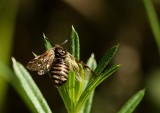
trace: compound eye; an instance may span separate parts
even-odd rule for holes
[[[61,51],[63,52],[61,53],[66,54],[66,51],[64,50]]]
[[[63,55],[67,52],[65,50],[61,49],[59,49],[59,53],[62,55]]]
[[[56,52],[56,57],[65,58],[66,52],[63,48],[58,48],[54,51]]]

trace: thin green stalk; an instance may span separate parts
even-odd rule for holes
[[[67,90],[65,86],[61,86],[63,87],[58,88],[59,93],[63,101],[68,112],[68,113],[72,110],[69,109],[71,109],[68,105],[68,103],[71,103],[69,98]]]
[[[149,22],[150,25],[155,39],[159,50],[159,55],[160,53],[160,25],[157,14],[156,13],[154,6],[151,0],[143,0],[144,5],[146,10]]]
[[[93,90],[90,95],[87,101],[86,101],[85,105],[83,109],[83,113],[90,113],[91,108],[93,100],[95,90]]]
[[[19,0],[1,0],[0,3],[0,10],[1,8],[0,15],[0,58],[4,63],[8,65],[10,60],[10,57],[12,49],[12,44],[14,29],[15,25],[15,21],[17,12],[18,4]],[[5,112],[3,111],[5,107],[4,106],[7,89],[7,84],[5,80],[0,77],[0,111],[1,113]],[[7,73],[3,73],[4,75]]]
[[[75,92],[75,76],[76,76],[74,72],[72,71],[70,71],[70,76],[68,76],[68,91],[69,97],[71,101],[70,102],[71,111],[73,112],[75,108],[76,101]]]

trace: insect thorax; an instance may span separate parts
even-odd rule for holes
[[[60,58],[65,59],[67,52],[65,49],[59,46],[56,46],[55,49],[54,53],[55,51],[55,58]]]

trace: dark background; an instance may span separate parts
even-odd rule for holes
[[[149,24],[143,2],[140,0],[125,0],[121,1],[117,0],[62,0],[64,1],[56,0],[20,0],[18,6],[15,22],[12,46],[12,51],[10,56],[13,56],[25,66],[33,57],[32,51],[39,55],[45,51],[43,39],[43,32],[53,44],[60,44],[70,38],[71,30],[71,25],[73,25],[78,33],[80,38],[81,48],[81,60],[86,62],[92,53],[94,53],[97,61],[98,62],[103,54],[113,45],[120,44],[119,50],[110,64],[121,64],[121,68],[114,74],[102,83],[96,90],[91,113],[116,113],[121,107],[133,94],[139,90],[147,87],[146,94],[143,100],[134,113],[160,113],[160,83],[158,83],[160,78],[159,68],[160,64],[159,53],[152,31]],[[47,76],[37,76],[38,73],[30,72],[37,85],[38,85],[43,94],[54,113],[65,113],[66,111],[63,103],[59,95],[57,90],[53,85],[49,77]],[[6,98],[4,109],[5,113],[28,113],[30,112],[22,100],[12,87],[9,85],[7,89]],[[160,12],[160,2],[153,1],[158,15]],[[70,43],[66,43],[66,50]]]

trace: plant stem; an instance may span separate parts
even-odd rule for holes
[[[147,14],[150,26],[151,26],[151,29],[153,33],[155,39],[159,50],[159,55],[160,53],[160,25],[159,27],[160,24],[158,20],[158,16],[157,15],[153,4],[151,0],[143,0],[143,1]]]

